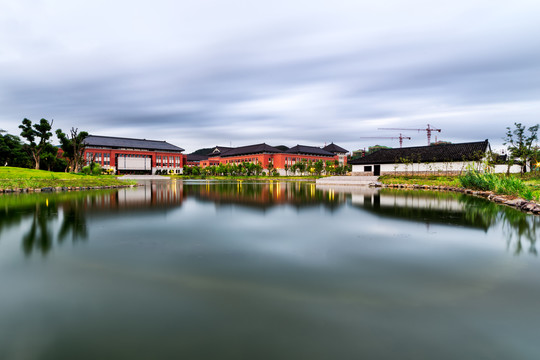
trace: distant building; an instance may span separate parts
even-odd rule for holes
[[[427,146],[409,147],[389,149],[382,149],[363,157],[357,158],[351,161],[353,175],[377,176],[388,174],[430,174],[434,173],[447,174],[458,174],[472,166],[476,166],[485,159],[490,147],[488,140],[476,142],[453,144],[440,144],[436,146]],[[496,164],[493,168],[494,172],[501,173],[508,171],[507,165]],[[520,165],[515,165],[510,168],[510,172],[520,172]]]
[[[199,163],[201,167],[223,164],[240,164],[245,162],[249,163],[260,164],[264,169],[268,169],[269,165],[282,175],[286,174],[286,169],[299,162],[334,161],[338,161],[342,164],[346,164],[347,161],[346,156],[348,151],[334,144],[329,145],[331,151],[326,150],[319,147],[301,145],[297,145],[284,151],[264,143],[258,144],[232,148],[217,146],[208,154],[208,158],[200,161]]]
[[[345,149],[337,145],[332,142],[332,143],[324,147],[323,146],[323,150],[330,152],[338,156],[338,161],[341,166],[346,165],[347,163],[347,158],[348,150]]]
[[[208,159],[208,155],[194,154],[187,154],[186,157],[186,164],[184,165],[191,166],[200,166],[200,162]]]
[[[171,173],[181,174],[186,160],[186,155],[182,154],[184,149],[163,141],[92,135],[89,135],[85,140],[86,148],[84,152],[85,163],[88,164],[92,161],[99,164],[106,169],[114,169],[114,173],[119,174],[155,174],[157,170],[164,171]]]

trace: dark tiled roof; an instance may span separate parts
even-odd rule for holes
[[[315,155],[321,156],[325,156],[334,157],[334,154],[328,151],[322,149],[318,147],[301,145],[297,145],[293,147],[286,151],[286,153],[291,154]]]
[[[91,135],[85,138],[84,143],[88,146],[93,146],[113,148],[125,148],[142,149],[151,150],[168,151],[181,152],[185,150],[181,148],[163,141],[140,139],[127,138],[103,136]]]
[[[449,144],[429,146],[412,147],[389,149],[382,149],[375,152],[364,157],[352,160],[349,164],[385,164],[401,162],[400,159],[405,159],[414,160],[414,162],[439,162],[454,161],[473,160],[478,153],[484,154],[489,145],[488,140],[477,142],[454,144]]]
[[[193,154],[187,154],[186,157],[188,162],[199,161],[208,159],[208,157],[207,155]]]
[[[348,153],[348,150],[345,149],[337,145],[332,142],[332,143],[324,147],[323,150],[334,153]]]
[[[221,153],[221,157],[228,157],[246,155],[250,154],[267,153],[282,153],[282,151],[264,143],[260,144],[252,145],[234,148]]]
[[[218,146],[214,146],[216,147],[212,148],[212,151],[207,154],[210,157],[214,156],[218,156],[223,153],[232,149],[235,149],[232,147]]]

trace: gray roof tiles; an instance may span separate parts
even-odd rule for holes
[[[335,154],[328,151],[322,149],[318,147],[301,145],[297,145],[284,152],[290,154],[314,155],[321,156],[335,157]]]
[[[332,143],[324,147],[323,150],[334,153],[348,153],[348,150],[345,149],[337,145],[332,142]]]
[[[151,150],[181,152],[185,150],[184,149],[166,142],[166,141],[127,138],[92,135],[89,135],[84,141],[87,146],[93,146],[115,148],[127,148]]]
[[[282,151],[269,145],[262,143],[263,144],[258,144],[239,147],[230,149],[221,153],[220,156],[223,157],[239,156],[243,155],[263,153],[281,153]]]
[[[387,149],[382,149],[363,157],[354,159],[349,163],[354,165],[367,164],[389,164],[402,162],[402,158],[412,160],[417,163],[420,162],[438,162],[475,160],[478,154],[484,154],[490,145],[487,139],[486,141],[476,142],[425,146]]]

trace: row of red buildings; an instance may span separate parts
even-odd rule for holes
[[[199,166],[204,167],[222,164],[237,164],[246,162],[260,164],[264,169],[268,169],[270,163],[280,174],[285,175],[285,169],[298,162],[305,161],[338,161],[340,165],[346,165],[348,151],[332,143],[322,148],[313,146],[297,145],[291,148],[284,150],[265,144],[260,144],[237,147],[228,147],[216,146],[207,155],[183,154],[184,149],[163,141],[90,135],[85,140],[86,147],[84,157],[87,163],[94,161],[106,169],[111,169],[118,174],[130,173],[135,174],[154,174],[159,171],[181,174],[184,166]]]

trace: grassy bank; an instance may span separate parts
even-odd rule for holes
[[[527,200],[540,200],[540,177],[533,174],[523,176],[517,175],[506,176],[505,174],[486,174],[473,171],[461,176],[422,176],[418,175],[404,176],[385,175],[380,177],[379,181],[384,184],[398,184],[421,185],[434,186],[459,187],[476,190],[491,191],[496,194],[520,197]]]
[[[379,181],[384,184],[401,184],[420,185],[435,186],[439,186],[460,187],[458,176],[440,176],[432,175],[434,176],[415,175],[405,176],[385,175],[380,177],[379,176]]]
[[[135,184],[135,181],[122,181],[113,176],[107,175],[94,176],[88,175],[55,172],[51,172],[43,170],[39,170],[11,167],[0,167],[0,189],[39,189],[49,187],[86,187],[109,186],[115,186]]]

